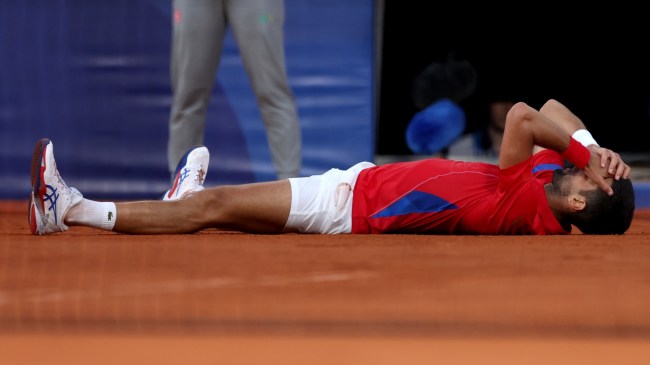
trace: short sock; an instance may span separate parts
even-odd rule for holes
[[[87,226],[109,231],[113,230],[115,224],[117,212],[115,203],[111,202],[101,202],[90,200],[84,198],[79,204],[71,208],[66,216],[65,220],[68,225],[76,225]]]

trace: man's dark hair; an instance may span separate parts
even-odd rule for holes
[[[587,200],[587,207],[574,215],[571,222],[585,234],[623,234],[630,226],[633,218],[635,207],[635,195],[632,183],[629,179],[614,180],[612,185],[613,195],[609,196],[602,189],[598,188],[588,191],[582,191],[581,194],[585,196]]]

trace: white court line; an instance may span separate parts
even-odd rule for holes
[[[170,281],[117,284],[107,289],[85,290],[72,290],[52,288],[38,288],[29,290],[23,295],[28,299],[24,302],[33,303],[46,303],[106,298],[111,297],[121,297],[181,293],[211,289],[258,287],[270,287],[288,286],[296,284],[339,282],[368,279],[376,275],[365,271],[355,271],[351,272],[319,272],[302,275],[296,275],[292,277],[280,276],[265,276],[248,280],[232,278],[220,278],[189,280],[174,280]],[[0,294],[0,305],[8,305],[11,300],[11,294]]]

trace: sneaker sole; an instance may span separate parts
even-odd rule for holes
[[[33,192],[29,194],[28,209],[28,221],[31,233],[35,235],[37,234],[36,208],[35,206]]]
[[[42,166],[43,156],[47,147],[51,143],[49,139],[43,138],[37,142],[32,156],[31,167],[31,176],[32,192],[31,192],[28,204],[28,220],[32,234],[37,234],[37,223],[36,219],[43,214],[44,210],[42,198],[40,199],[46,192],[46,187],[43,183],[43,175],[46,168]]]

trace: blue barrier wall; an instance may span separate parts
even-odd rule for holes
[[[30,189],[29,166],[34,143],[43,136],[53,140],[59,169],[68,184],[79,188],[88,198],[143,198],[156,196],[168,188],[166,149],[171,98],[169,63],[171,32],[171,0],[122,0],[100,1],[72,0],[3,0],[0,4],[0,161],[3,167],[0,173],[0,199],[26,198]],[[286,0],[286,53],[289,80],[297,100],[303,135],[303,175],[321,173],[332,167],[344,168],[362,160],[372,160],[374,152],[373,93],[374,35],[373,0]],[[234,39],[229,32],[206,123],[206,144],[210,149],[212,158],[206,185],[273,180],[275,178],[264,130]]]

